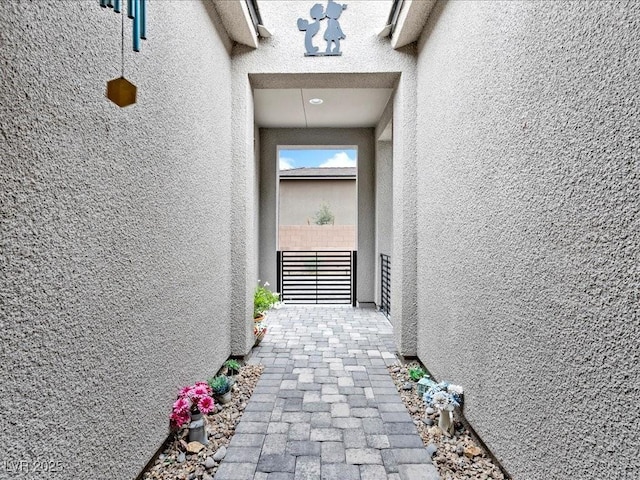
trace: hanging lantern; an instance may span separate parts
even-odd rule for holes
[[[120,107],[125,107],[130,105],[136,103],[136,99],[137,87],[122,76],[121,78],[114,79],[107,82],[107,92],[106,96],[113,102]]]

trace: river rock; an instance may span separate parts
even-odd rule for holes
[[[204,447],[205,446],[201,443],[196,441],[194,441],[187,444],[187,451],[190,453],[197,453],[201,451]]]
[[[219,462],[225,457],[226,453],[227,450],[225,446],[222,446],[214,453],[213,458],[214,461]]]
[[[438,449],[436,445],[435,444],[431,442],[426,446],[426,450],[429,456],[431,457],[436,453]]]
[[[464,455],[465,455],[470,458],[473,458],[474,456],[478,456],[482,454],[482,450],[478,447],[476,446],[472,446],[470,447],[464,448]]]

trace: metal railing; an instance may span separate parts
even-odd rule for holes
[[[380,311],[388,318],[390,318],[391,310],[391,305],[390,301],[391,295],[391,263],[390,256],[385,254],[381,254],[381,282]]]
[[[277,282],[281,297],[286,303],[303,304],[350,304],[356,307],[357,257],[357,251],[277,251]]]

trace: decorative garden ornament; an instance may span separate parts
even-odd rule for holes
[[[463,402],[463,387],[451,384],[447,382],[443,382],[436,384],[434,383],[422,397],[426,405],[439,410],[439,419],[438,426],[446,435],[451,436],[453,432],[452,412],[457,407],[461,407]]]
[[[199,412],[191,412],[191,421],[189,424],[189,429],[188,438],[189,442],[195,441],[200,443],[204,445],[208,445],[208,440],[205,425],[205,420],[202,413],[198,411]]]
[[[425,376],[419,380],[417,386],[417,390],[418,396],[422,398],[429,388],[436,384],[436,383],[427,376]]]

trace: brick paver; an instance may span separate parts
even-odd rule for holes
[[[227,455],[216,475],[215,480],[242,478],[258,480],[277,478],[300,480],[328,479],[345,480],[437,480],[439,476],[395,387],[386,367],[396,362],[392,328],[386,318],[374,310],[337,306],[287,306],[270,312],[267,319],[268,333],[260,346],[254,350],[249,363],[262,364],[266,367],[238,425]]]

